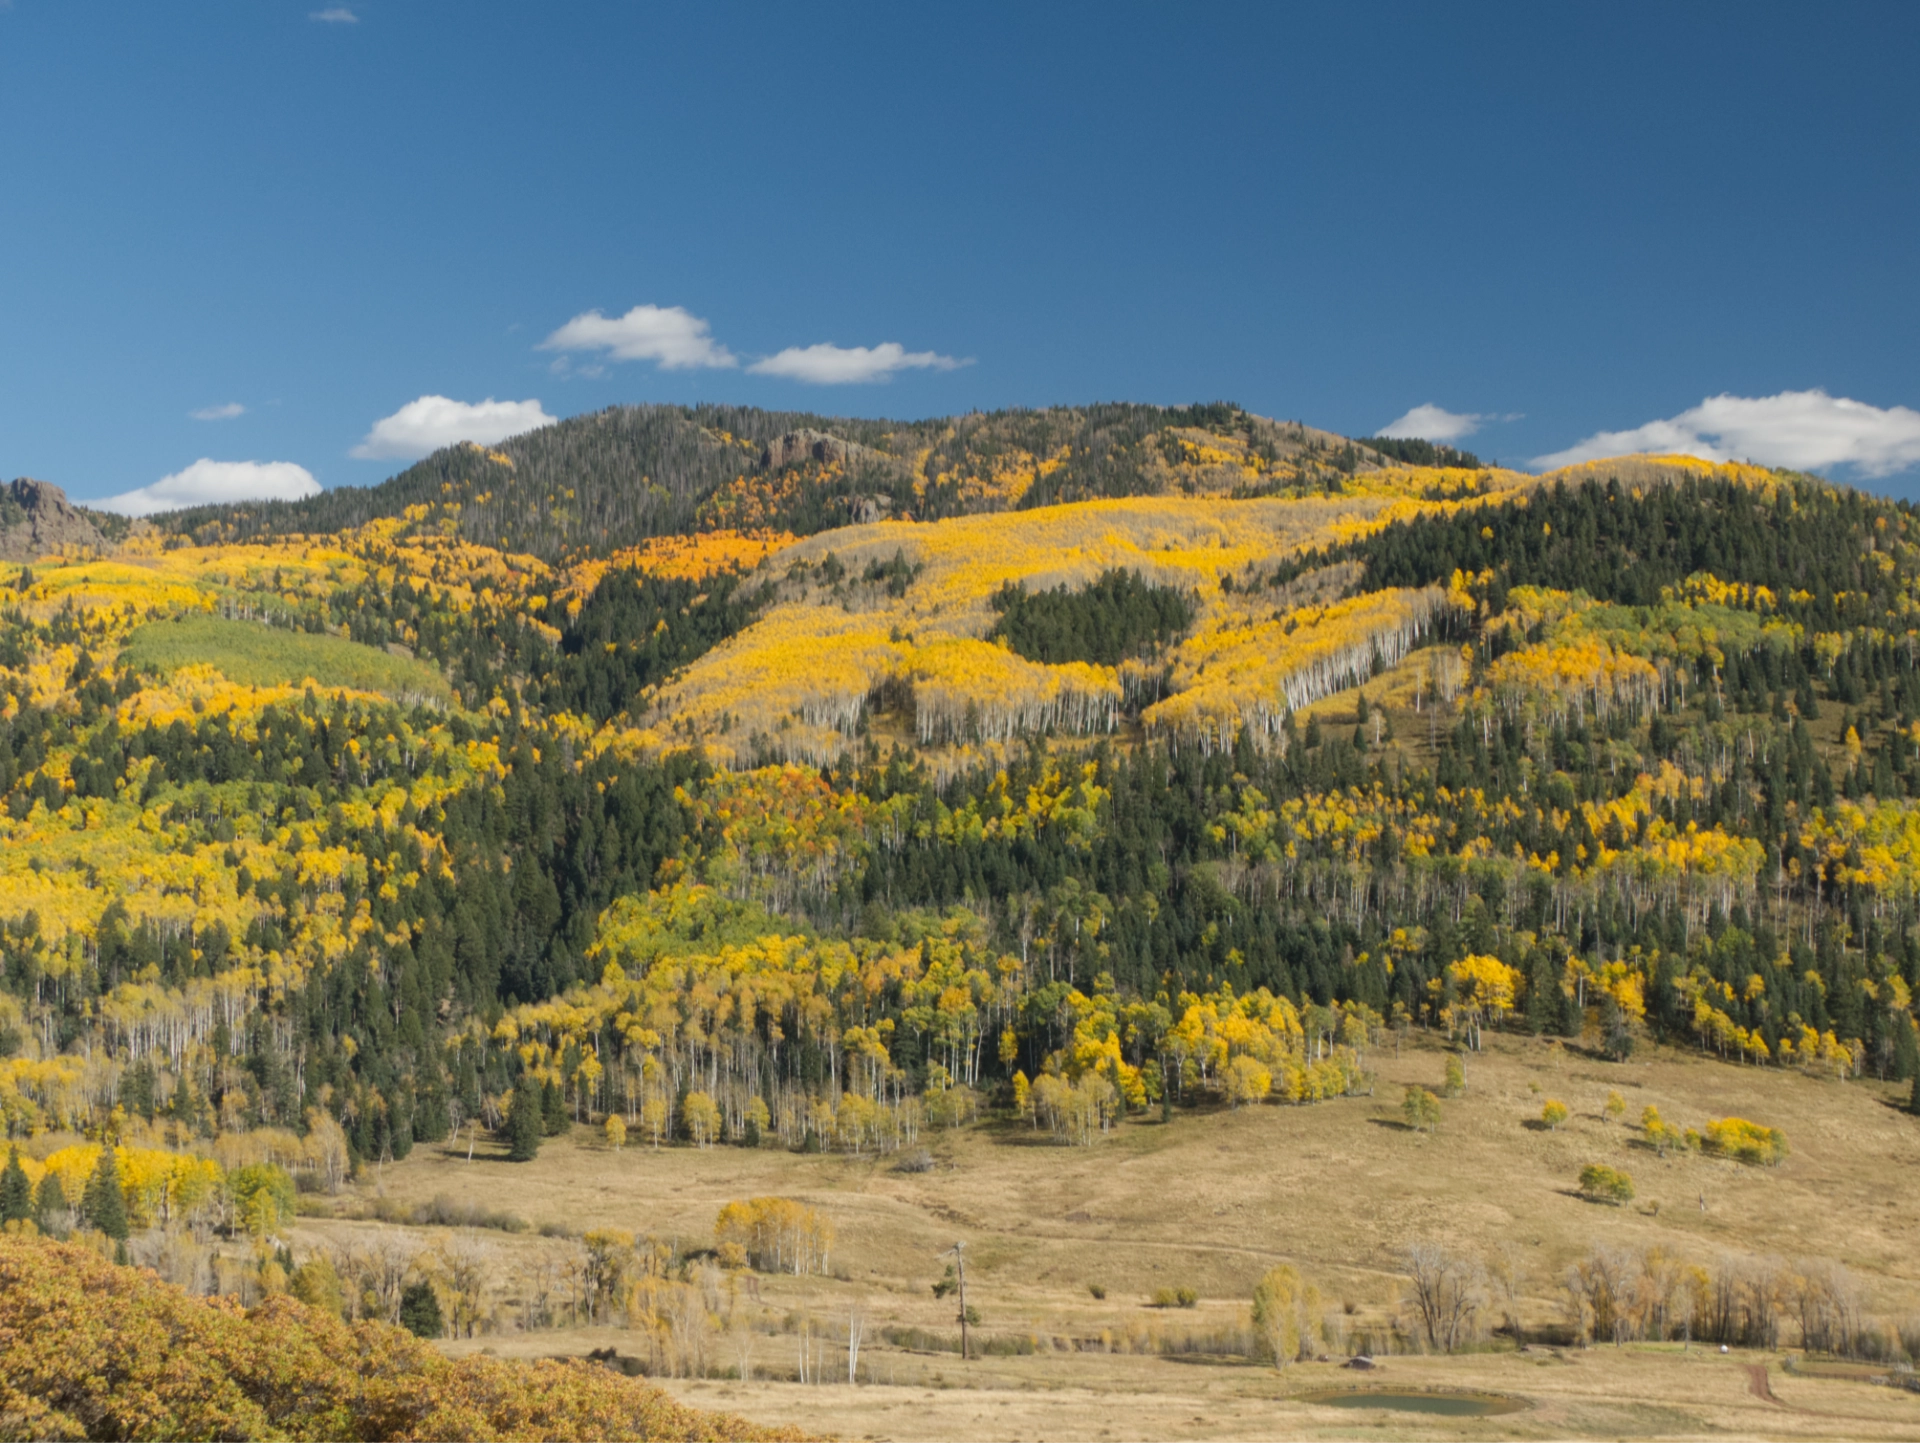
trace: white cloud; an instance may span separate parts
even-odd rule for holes
[[[297,500],[321,491],[317,480],[305,468],[289,462],[219,461],[204,458],[146,487],[88,504],[95,508],[137,516],[205,504],[265,500]]]
[[[1720,462],[1739,457],[1770,466],[1807,470],[1851,467],[1867,477],[1882,477],[1920,464],[1920,412],[1901,406],[1884,409],[1816,389],[1753,399],[1720,394],[1678,415],[1624,431],[1598,433],[1569,448],[1534,460],[1536,467],[1553,468],[1633,452],[1678,453]]]
[[[829,343],[789,348],[753,364],[747,371],[819,384],[867,383],[887,380],[902,369],[925,369],[950,370],[971,364],[971,359],[958,360],[931,352],[907,353],[899,343],[888,342],[872,348],[858,347],[842,348]]]
[[[403,406],[394,413],[375,422],[366,437],[351,450],[351,457],[373,459],[414,459],[461,441],[487,445],[558,421],[544,411],[538,399],[496,401],[490,397],[479,403],[467,403],[436,395],[425,395]]]
[[[237,402],[228,403],[196,409],[189,414],[192,419],[203,421],[227,420],[241,416],[246,412],[246,408]]]
[[[638,305],[619,318],[607,318],[597,309],[574,317],[540,344],[540,349],[564,353],[601,352],[619,361],[653,360],[665,371],[699,368],[731,368],[739,365],[733,354],[711,337],[709,323],[679,307]]]
[[[359,18],[355,12],[345,6],[335,6],[310,13],[308,18],[312,21],[331,24],[358,24]]]
[[[1429,402],[1413,408],[1399,418],[1379,430],[1377,436],[1389,438],[1411,438],[1443,443],[1449,443],[1472,435],[1486,422],[1506,419],[1489,414],[1467,414],[1451,412]]]

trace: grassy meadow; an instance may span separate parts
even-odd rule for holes
[[[1639,1253],[1656,1246],[1711,1269],[1723,1260],[1839,1261],[1858,1284],[1867,1317],[1896,1324],[1920,1317],[1919,1210],[1907,1186],[1920,1159],[1920,1125],[1882,1088],[1723,1065],[1659,1049],[1619,1065],[1529,1039],[1501,1036],[1467,1061],[1467,1086],[1431,1135],[1408,1130],[1398,1109],[1406,1084],[1441,1087],[1445,1058],[1437,1040],[1377,1052],[1378,1094],[1306,1106],[1180,1111],[1171,1122],[1128,1122],[1083,1150],[999,1117],[926,1135],[930,1169],[902,1170],[902,1160],[731,1148],[613,1149],[585,1126],[548,1140],[533,1164],[510,1164],[496,1145],[422,1147],[331,1199],[304,1198],[295,1251],[394,1242],[416,1252],[451,1234],[484,1253],[498,1331],[446,1346],[509,1356],[645,1353],[639,1334],[616,1325],[518,1332],[512,1323],[532,1283],[585,1231],[622,1229],[684,1253],[712,1245],[716,1214],[728,1200],[787,1196],[823,1212],[836,1228],[829,1275],[713,1274],[709,1291],[718,1306],[702,1377],[674,1385],[684,1400],[841,1438],[1910,1437],[1920,1430],[1920,1396],[1872,1383],[1790,1375],[1784,1354],[1664,1342],[1578,1348],[1569,1339],[1568,1269],[1598,1245]],[[1433,1240],[1476,1262],[1511,1262],[1512,1298],[1492,1289],[1467,1353],[1421,1354],[1401,1253],[1414,1240]],[[1291,1263],[1323,1292],[1332,1359],[1276,1370],[1258,1355],[1248,1325],[1253,1284],[1276,1263]],[[1735,1114],[1782,1127],[1793,1150],[1773,1169],[1644,1150],[1630,1124],[1649,1103],[1672,1122]],[[1473,1390],[1518,1395],[1527,1406],[1509,1417],[1456,1419],[1308,1404],[1301,1395],[1362,1380],[1336,1363],[1356,1343],[1384,1354],[1367,1387]],[[979,1359],[964,1364],[953,1350],[955,1304],[930,1292],[953,1243],[964,1240]],[[519,1230],[393,1225],[433,1199],[519,1218]],[[1627,1170],[1638,1194],[1623,1208],[1583,1200],[1575,1180],[1590,1161]],[[854,1387],[847,1384],[849,1318],[865,1321]],[[1538,1121],[1549,1097],[1572,1109],[1558,1131]],[[1184,1288],[1197,1300],[1188,1308],[1152,1305]],[[1494,1330],[1510,1314],[1533,1346]],[[1604,1110],[1616,1090],[1630,1107],[1625,1121]]]
[[[253,686],[299,684],[308,679],[322,686],[385,694],[399,701],[429,700],[446,705],[453,697],[445,676],[426,662],[327,634],[313,634],[249,621],[203,616],[171,619],[142,625],[131,633],[122,654],[123,663],[170,673],[191,665],[210,665],[233,682]]]

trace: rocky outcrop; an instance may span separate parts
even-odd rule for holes
[[[812,429],[803,429],[777,437],[763,450],[760,462],[763,469],[771,470],[810,460],[825,463],[837,463],[850,467],[867,460],[884,461],[887,455],[863,445]]]
[[[886,520],[892,516],[893,501],[890,495],[882,493],[876,495],[859,497],[852,500],[850,510],[852,522],[856,524],[870,524]]]
[[[98,529],[69,503],[62,488],[30,478],[17,478],[0,491],[0,560],[28,563],[44,556],[70,550],[105,551],[108,543]]]

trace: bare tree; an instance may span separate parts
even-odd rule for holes
[[[1635,1262],[1626,1252],[1595,1244],[1586,1258],[1568,1268],[1566,1286],[1568,1299],[1576,1318],[1593,1338],[1618,1343],[1624,1340],[1632,1326],[1632,1295],[1637,1274]]]
[[[565,1279],[565,1250],[550,1243],[533,1255],[523,1270],[524,1293],[520,1315],[521,1330],[532,1330],[552,1325],[554,1300],[559,1295]]]
[[[493,1249],[473,1233],[464,1232],[441,1239],[433,1255],[434,1272],[440,1279],[446,1295],[451,1336],[471,1338],[486,1315],[486,1300],[492,1281]]]
[[[848,1381],[851,1386],[856,1382],[858,1357],[866,1329],[868,1305],[865,1297],[857,1297],[849,1308],[848,1319]]]
[[[1861,1326],[1858,1292],[1845,1269],[1830,1261],[1818,1260],[1797,1264],[1794,1270],[1781,1276],[1780,1294],[1799,1326],[1802,1349],[1809,1351],[1824,1351],[1847,1356],[1853,1352]]]
[[[1487,1255],[1486,1276],[1492,1292],[1502,1304],[1505,1326],[1517,1344],[1524,1341],[1523,1329],[1519,1319],[1517,1305],[1520,1288],[1526,1277],[1525,1261],[1511,1243],[1501,1242]]]
[[[693,1284],[678,1283],[663,1294],[668,1339],[672,1357],[671,1367],[675,1376],[702,1377],[706,1371],[710,1320],[702,1294]]]
[[[343,1185],[351,1164],[348,1140],[338,1122],[323,1109],[316,1108],[308,1113],[309,1129],[307,1147],[328,1195],[337,1195]]]
[[[1481,1307],[1482,1292],[1477,1265],[1434,1242],[1415,1242],[1406,1249],[1403,1262],[1413,1282],[1415,1303],[1430,1347],[1438,1351],[1452,1353],[1470,1337]]]
[[[421,1253],[420,1242],[409,1233],[375,1233],[351,1242],[341,1249],[337,1270],[359,1290],[355,1306],[359,1315],[397,1324],[402,1290]]]
[[[750,1322],[743,1317],[735,1320],[731,1329],[739,1382],[749,1382],[753,1381],[753,1356],[756,1335]]]

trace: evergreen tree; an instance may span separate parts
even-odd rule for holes
[[[542,1086],[541,1097],[542,1127],[546,1135],[557,1135],[565,1132],[571,1124],[563,1092],[556,1082],[549,1080]]]
[[[157,1088],[152,1064],[143,1060],[138,1062],[123,1075],[121,1086],[122,1102],[130,1112],[136,1112],[151,1122],[156,1108],[155,1093]]]
[[[410,1094],[397,1088],[388,1099],[388,1144],[392,1160],[403,1160],[410,1152],[414,1143]]]
[[[31,1220],[33,1216],[31,1189],[16,1146],[10,1147],[6,1168],[0,1174],[0,1224],[21,1220]]]
[[[431,1283],[421,1281],[407,1285],[403,1290],[399,1311],[399,1324],[419,1338],[437,1338],[443,1335],[444,1323],[441,1308]]]
[[[83,1194],[81,1212],[86,1224],[112,1238],[123,1241],[130,1231],[118,1170],[116,1149],[110,1144],[102,1147],[98,1164]]]
[[[523,1163],[534,1160],[538,1152],[543,1123],[539,1088],[530,1076],[523,1076],[514,1088],[508,1116],[509,1160]]]
[[[48,1171],[42,1178],[34,1197],[34,1220],[42,1233],[51,1236],[62,1236],[66,1229],[69,1206],[58,1176]]]
[[[1920,1115],[1920,1072],[1917,1072],[1914,1078],[1910,1097],[1909,1108],[1913,1114]]]
[[[189,1075],[184,1069],[178,1076],[169,1111],[175,1120],[190,1128],[195,1124],[197,1115],[193,1092]]]

